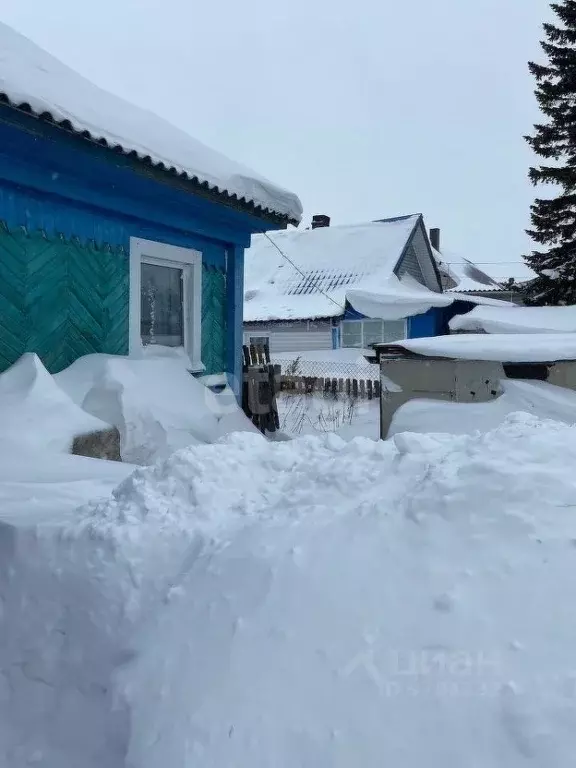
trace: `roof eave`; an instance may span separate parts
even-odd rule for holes
[[[134,161],[135,170],[140,169],[148,175],[153,175],[157,181],[182,189],[203,198],[251,215],[269,224],[284,228],[291,224],[298,227],[299,221],[287,215],[258,206],[254,202],[239,197],[199,179],[160,162],[156,162],[149,156],[142,157],[134,150],[127,150],[120,145],[112,145],[104,138],[96,139],[86,130],[78,131],[67,118],[58,122],[49,112],[36,113],[27,102],[18,104],[12,101],[6,93],[0,91],[0,104],[5,104],[15,111],[56,127],[70,135],[115,154],[124,156]]]

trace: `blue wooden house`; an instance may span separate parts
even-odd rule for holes
[[[86,353],[141,354],[148,344],[185,350],[194,372],[239,374],[241,359],[244,252],[253,233],[282,228],[301,219],[299,198],[200,143],[152,113],[133,106],[93,85],[13,30],[0,24],[0,367],[3,371],[26,352],[36,352],[51,372],[58,372]]]

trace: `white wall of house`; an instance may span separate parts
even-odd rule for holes
[[[270,353],[277,355],[287,352],[304,351],[332,348],[332,326],[330,320],[305,320],[301,321],[289,321],[285,323],[244,323],[244,344],[260,343],[260,339],[267,338],[269,341]],[[258,340],[251,343],[251,339]]]

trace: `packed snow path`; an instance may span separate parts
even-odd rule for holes
[[[60,519],[57,509],[39,525],[25,520],[0,527],[0,765],[15,768],[38,764],[44,768],[357,768],[464,768],[567,768],[574,765],[576,713],[576,619],[572,607],[576,568],[576,428],[517,413],[486,435],[442,436],[401,434],[385,444],[360,439],[347,444],[335,436],[272,444],[253,434],[234,435],[220,444],[187,448],[153,468],[140,468],[117,489],[114,499],[80,509],[74,522]]]

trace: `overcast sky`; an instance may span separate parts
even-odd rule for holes
[[[531,155],[522,137],[539,117],[526,62],[539,54],[542,21],[550,15],[548,0],[345,0],[297,0],[278,4],[265,0],[217,0],[99,0],[96,5],[69,0],[0,0],[0,19],[25,34],[103,87],[161,114],[206,143],[300,194],[308,221],[313,213],[330,214],[334,223],[350,223],[422,211],[428,226],[441,227],[443,245],[479,262],[503,262],[484,269],[496,276],[522,276],[521,254],[531,247],[525,232],[534,191],[526,177]]]

